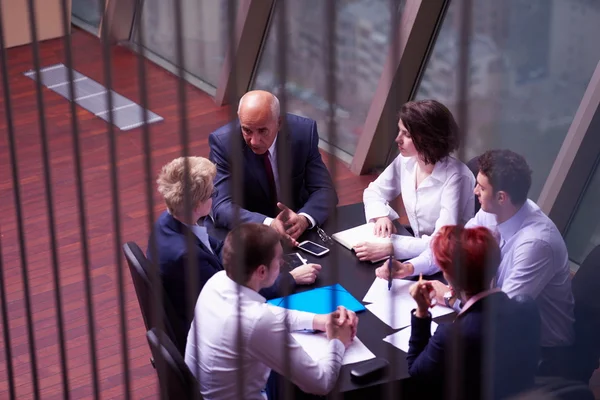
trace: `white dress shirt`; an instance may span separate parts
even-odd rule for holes
[[[474,215],[474,195],[475,179],[473,174],[465,164],[450,156],[436,163],[431,174],[416,189],[417,160],[413,157],[407,158],[399,155],[383,172],[376,180],[369,184],[363,195],[367,223],[378,217],[388,217],[392,220],[399,218],[397,213],[388,204],[401,193],[408,218],[415,237],[392,235],[392,240],[395,258],[402,260],[417,256],[427,249],[432,235],[444,225],[464,224]]]
[[[276,150],[277,135],[275,139],[269,150],[269,155],[268,157],[272,167],[276,189],[277,198],[280,199],[280,193],[279,176],[277,164],[277,148]],[[315,220],[311,216],[303,212],[298,215],[303,215],[308,219],[309,223],[309,229],[315,227]],[[262,224],[270,225],[273,219],[274,218],[266,217]]]
[[[331,340],[327,351],[318,362],[314,361],[292,337],[285,325],[285,309],[265,304],[265,298],[251,289],[237,284],[227,276],[225,271],[220,271],[208,280],[200,294],[195,309],[194,319],[188,336],[185,357],[185,361],[191,371],[199,379],[201,393],[205,399],[239,399],[264,400],[264,389],[271,369],[285,376],[285,351],[289,356],[291,374],[288,378],[305,392],[323,395],[331,391],[337,380],[345,351],[344,345],[337,339]],[[287,318],[291,331],[313,328],[314,314],[287,310]],[[240,374],[243,378],[243,387],[237,387]],[[241,350],[238,343],[238,329],[241,333]],[[240,311],[238,315],[238,292]],[[238,317],[242,323],[238,328]]]
[[[498,224],[495,215],[481,210],[464,226],[468,228],[479,226],[484,226],[496,233],[501,249],[502,258],[496,278],[496,286],[501,288],[510,298],[523,293],[535,299],[539,309],[541,318],[541,345],[545,347],[565,346],[572,344],[574,337],[573,325],[574,321],[574,300],[571,289],[570,271],[566,246],[560,233],[554,224],[533,201],[528,200],[518,212],[505,222]],[[440,270],[434,265],[431,249],[418,257],[410,261],[415,268],[414,274],[429,274]]]

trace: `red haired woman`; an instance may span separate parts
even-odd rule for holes
[[[533,300],[526,298],[511,299],[499,289],[490,289],[492,280],[496,273],[500,262],[500,248],[489,230],[483,227],[468,229],[452,225],[442,227],[432,241],[433,254],[446,279],[464,304],[453,324],[440,325],[431,337],[431,315],[428,310],[432,305],[434,290],[431,282],[420,280],[411,287],[410,292],[418,305],[412,316],[412,329],[407,358],[410,376],[434,385],[440,390],[451,388],[458,390],[457,397],[462,399],[501,398],[518,393],[532,386],[537,366],[539,341],[539,314]]]

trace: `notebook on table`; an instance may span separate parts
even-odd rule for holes
[[[361,242],[380,243],[392,243],[390,238],[375,237],[374,230],[375,223],[371,222],[336,233],[332,235],[332,238],[345,247],[350,250],[352,250],[354,246]],[[384,257],[380,259],[371,261],[373,263],[381,261],[388,257]]]

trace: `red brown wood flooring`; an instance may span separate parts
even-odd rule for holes
[[[118,256],[122,259],[128,351],[130,365],[132,398],[158,398],[156,373],[149,363],[150,354],[134,289],[120,247],[116,248],[113,223],[107,123],[77,106],[85,197],[84,201],[91,273],[100,393],[103,399],[124,398],[116,262]],[[43,399],[63,398],[50,246],[41,147],[34,81],[24,76],[23,72],[33,68],[31,45],[8,50],[9,77],[16,142],[26,252],[40,393]],[[70,394],[73,399],[92,398],[92,390],[84,280],[69,102],[44,87],[43,92],[49,148],[64,321]],[[3,91],[0,108],[0,229],[12,353],[17,399],[33,398],[21,263]],[[119,188],[118,203],[121,226],[121,241],[135,241],[144,249],[149,231],[142,130],[121,131],[114,129],[117,145]],[[150,125],[153,174],[150,178],[154,194],[154,215],[163,209],[154,187],[155,176],[161,166],[182,153],[179,133],[178,80],[172,74],[146,61],[149,108],[163,117],[166,121]],[[230,120],[228,107],[217,107],[209,96],[186,83],[190,154],[208,156],[208,133]],[[126,48],[116,46],[111,50],[113,89],[140,104],[137,56]],[[75,29],[73,35],[74,69],[99,82],[104,83],[101,43],[97,38]],[[324,154],[326,162],[336,162],[335,180],[341,205],[362,201],[362,191],[373,177],[352,175],[346,165]],[[40,46],[42,67],[65,62],[62,39],[44,42]],[[8,386],[3,337],[0,333],[0,398],[8,398]]]

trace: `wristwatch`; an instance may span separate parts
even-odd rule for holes
[[[451,304],[455,298],[455,295],[453,290],[452,289],[447,292],[443,296],[445,304],[447,307],[452,308],[453,304],[453,303]]]

